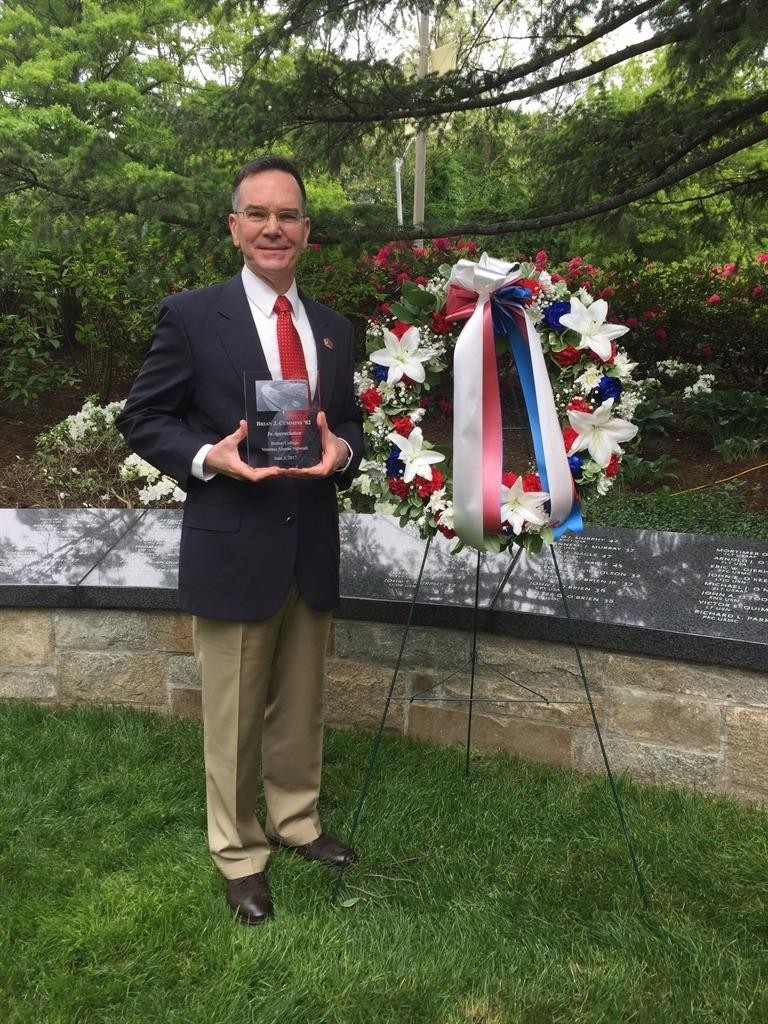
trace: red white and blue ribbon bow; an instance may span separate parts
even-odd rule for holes
[[[503,463],[501,403],[494,334],[506,337],[518,372],[531,431],[538,474],[549,497],[549,524],[556,538],[567,530],[580,531],[583,527],[541,340],[521,300],[527,293],[514,283],[523,277],[518,264],[506,263],[483,254],[479,261],[460,260],[452,269],[446,303],[447,317],[453,321],[468,320],[457,339],[454,357],[453,517],[456,534],[466,543],[483,550],[485,534],[496,535],[501,532],[501,492]]]

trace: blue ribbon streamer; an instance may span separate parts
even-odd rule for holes
[[[522,335],[512,313],[507,306],[519,306],[523,300],[531,297],[531,290],[522,286],[508,285],[495,292],[490,299],[494,333],[507,338],[511,354],[516,366],[520,380],[532,437],[537,468],[544,490],[549,490],[534,379],[529,345]],[[552,528],[555,540],[568,531],[580,533],[584,527],[578,500],[574,499],[568,518]]]

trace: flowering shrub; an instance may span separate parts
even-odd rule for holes
[[[364,413],[370,453],[354,486],[379,511],[398,515],[402,523],[413,522],[424,537],[436,531],[454,537],[450,454],[428,440],[425,434],[432,391],[438,388],[449,365],[458,330],[446,317],[445,300],[450,266],[443,266],[431,280],[402,283],[403,301],[394,304],[371,321],[366,340],[367,357],[356,376],[356,386]],[[635,365],[615,342],[628,328],[610,322],[606,298],[597,299],[580,282],[573,291],[565,276],[546,271],[546,253],[540,252],[533,263],[522,263],[516,286],[518,296],[541,335],[563,429],[563,441],[573,479],[581,494],[605,494],[619,473],[623,444],[638,432],[630,420],[641,396],[630,374]],[[520,473],[504,473],[501,483],[501,536],[488,544],[498,550],[515,543],[536,551],[552,534],[546,527],[548,498],[533,464]]]
[[[183,501],[185,496],[173,481],[134,455],[130,455],[123,439],[115,425],[115,420],[125,402],[112,402],[105,406],[99,406],[94,398],[87,398],[79,412],[67,417],[36,438],[36,463],[45,483],[55,492],[58,504],[82,504],[88,507],[121,504],[130,508],[137,504],[145,506],[163,506]]]
[[[614,289],[613,302],[618,320],[633,330],[633,351],[642,365],[649,368],[660,358],[707,365],[721,386],[736,385],[759,389],[768,368],[768,357],[764,340],[768,333],[768,254],[758,253],[754,259],[744,263],[706,264],[697,259],[671,264],[623,264],[602,278]]]

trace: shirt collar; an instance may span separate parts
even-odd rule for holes
[[[266,317],[273,314],[275,300],[278,294],[264,281],[250,270],[247,265],[243,265],[241,276],[247,299],[260,310]],[[294,315],[298,313],[299,303],[298,287],[294,279],[285,294],[291,303]]]

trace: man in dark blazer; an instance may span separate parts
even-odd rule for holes
[[[209,849],[226,880],[228,904],[243,923],[260,925],[273,911],[264,868],[273,845],[289,847],[305,858],[339,866],[353,862],[355,852],[321,830],[317,809],[322,751],[322,685],[331,611],[338,601],[339,542],[336,489],[348,486],[363,454],[362,425],[353,390],[354,344],[349,321],[297,291],[293,273],[310,234],[304,186],[296,166],[280,157],[267,156],[248,162],[235,176],[230,231],[245,260],[242,272],[224,284],[169,296],[162,304],[153,343],[117,423],[131,448],[186,489],[179,562],[179,607],[193,614],[194,647],[202,683]],[[251,371],[278,379],[297,376],[294,362],[286,375],[282,368],[297,357],[312,394],[319,388],[322,461],[309,469],[251,468],[244,459],[244,372]],[[263,829],[255,815],[260,774],[268,812]]]

